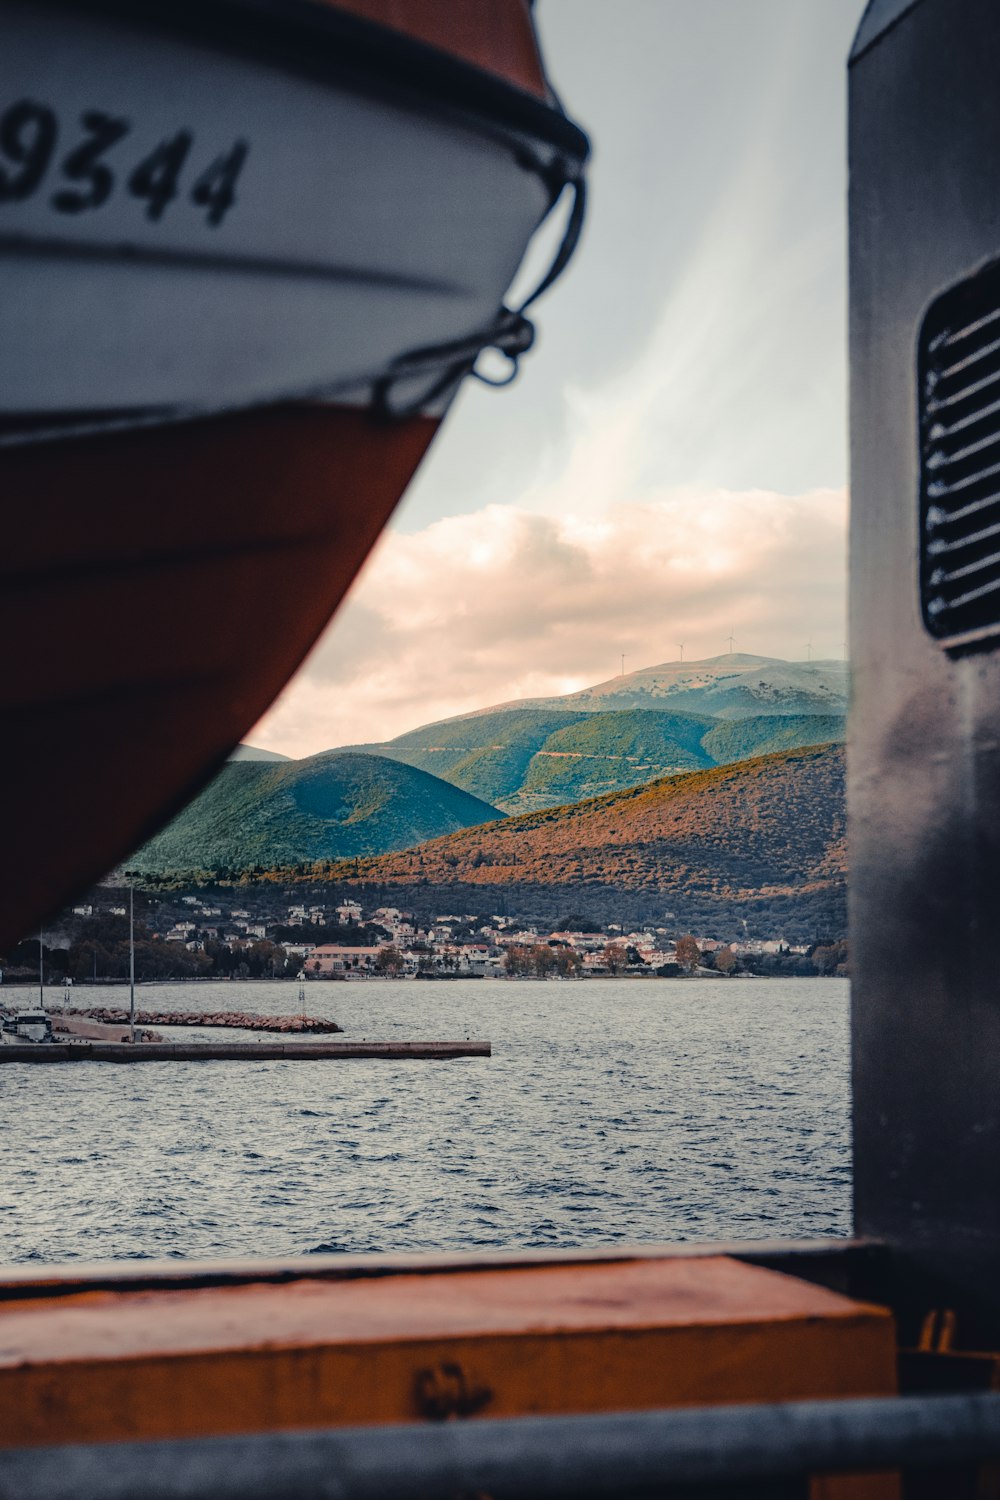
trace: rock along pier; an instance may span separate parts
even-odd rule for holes
[[[251,1061],[276,1060],[303,1061],[365,1059],[410,1060],[448,1060],[467,1057],[491,1057],[491,1043],[487,1041],[414,1041],[259,1041],[112,1042],[79,1040],[71,1042],[31,1042],[0,1045],[0,1063],[50,1063],[97,1062],[132,1063],[159,1061],[199,1061],[226,1060]]]

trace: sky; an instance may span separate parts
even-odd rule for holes
[[[540,0],[535,12],[550,75],[567,109],[592,137],[588,221],[571,268],[533,311],[539,337],[514,386],[498,391],[467,381],[413,484],[334,620],[302,668],[247,741],[297,757],[342,745],[376,742],[432,721],[502,702],[573,691],[613,675],[666,661],[722,655],[734,631],[737,651],[801,659],[843,656],[846,600],[845,64],[861,0]],[[538,235],[520,279],[527,287],[544,267],[559,229],[556,223]]]

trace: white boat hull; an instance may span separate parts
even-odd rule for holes
[[[552,203],[553,148],[459,111],[380,90],[337,68],[321,78],[111,13],[14,2],[0,7],[0,410],[8,440],[66,423],[77,428],[223,411],[284,399],[329,399],[366,405],[376,382],[415,349],[485,339],[532,234]]]

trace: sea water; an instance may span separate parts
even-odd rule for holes
[[[451,1061],[178,1062],[0,1066],[0,1129],[7,1149],[0,1198],[0,1261],[309,1254],[327,1252],[595,1246],[666,1240],[841,1235],[850,1231],[848,985],[840,980],[607,980],[577,981],[426,981],[310,982],[304,987],[306,1010],[339,1021],[347,1039],[492,1040],[492,1058]],[[140,1008],[295,1013],[301,1009],[296,982],[147,984],[139,988]],[[127,989],[86,986],[72,995],[75,1004],[127,1004]],[[5,1004],[24,999],[4,988]]]

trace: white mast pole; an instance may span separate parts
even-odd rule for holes
[[[134,949],[134,883],[130,880],[129,921],[129,967],[130,989],[130,1042],[135,1043],[135,972]]]

